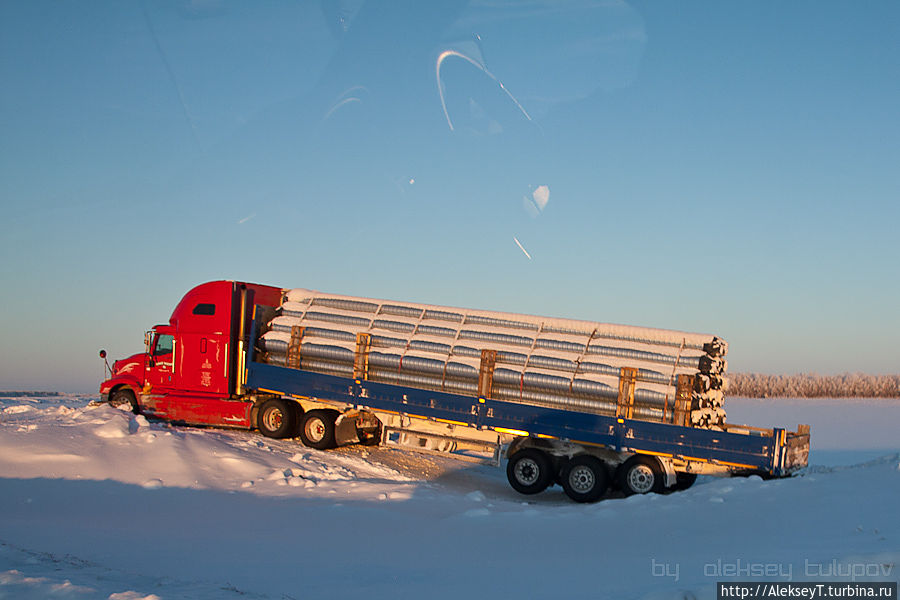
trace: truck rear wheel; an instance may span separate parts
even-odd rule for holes
[[[543,491],[552,483],[554,478],[550,458],[543,452],[533,448],[528,448],[515,453],[509,460],[507,467],[507,477],[511,486],[520,493],[528,495],[539,493]]]
[[[335,434],[335,422],[337,414],[333,411],[318,409],[305,413],[302,420],[300,430],[300,435],[301,439],[306,446],[318,449],[330,449],[336,447]]]
[[[260,407],[257,417],[257,426],[259,430],[264,436],[277,439],[290,437],[294,431],[295,423],[295,412],[291,406],[284,400],[279,398],[273,398],[268,400]]]
[[[607,490],[609,485],[609,478],[607,470],[603,462],[591,455],[584,454],[575,457],[568,462],[562,473],[561,484],[567,496],[577,502],[593,502],[599,500]]]
[[[663,472],[658,460],[652,456],[634,455],[619,467],[618,476],[620,487],[627,497],[634,494],[661,493],[664,489]]]

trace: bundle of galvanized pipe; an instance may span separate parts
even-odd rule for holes
[[[624,415],[637,419],[706,427],[724,424],[724,396],[727,344],[719,338],[709,335],[619,325],[333,295],[302,289],[288,290],[278,314],[261,337],[260,349],[267,362],[316,372],[351,377],[363,375],[368,380],[473,396],[485,395],[501,400],[608,415]],[[483,386],[485,351],[490,352],[490,383],[487,392]],[[676,400],[683,402],[679,415]]]

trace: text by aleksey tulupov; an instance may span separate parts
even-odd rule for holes
[[[749,562],[738,559],[733,561],[719,560],[703,564],[702,571],[704,576],[718,579],[740,577],[778,579],[785,581],[792,581],[794,577],[794,565],[790,563]],[[835,559],[827,563],[814,562],[805,558],[802,571],[803,578],[820,578],[847,579],[853,582],[863,578],[872,579],[883,579],[891,576],[895,565],[891,563],[842,563]],[[677,583],[681,578],[681,563],[658,561],[654,558],[651,562],[651,574],[655,577],[668,577]]]

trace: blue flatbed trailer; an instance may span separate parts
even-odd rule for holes
[[[248,344],[244,385],[248,391],[302,401],[329,403],[347,410],[370,412],[379,416],[392,415],[408,421],[429,421],[481,432],[491,431],[514,438],[507,451],[511,461],[507,472],[514,487],[525,494],[540,491],[553,483],[560,483],[569,491],[564,481],[573,458],[582,453],[593,455],[606,464],[605,480],[628,482],[616,474],[639,457],[641,462],[652,467],[646,474],[661,476],[672,486],[684,476],[691,477],[701,474],[728,476],[756,474],[766,478],[787,476],[806,465],[809,447],[809,427],[800,425],[795,433],[779,428],[768,429],[730,424],[723,429],[705,429],[503,401],[332,375],[258,362],[252,343]],[[530,462],[524,467],[512,464],[513,453],[529,448]],[[661,484],[647,484],[644,490],[638,473],[631,476],[638,483],[634,491],[663,491]],[[550,467],[554,476],[536,481],[531,469]],[[515,468],[526,473],[516,481]],[[253,340],[257,334],[255,324],[250,333]],[[588,494],[587,499],[594,500],[597,494]],[[569,495],[578,500],[577,490]],[[588,473],[591,480],[598,474]]]
[[[792,432],[779,428],[765,430],[740,426],[749,433],[736,433],[614,417],[513,403],[486,398],[479,398],[310,372],[250,361],[248,365],[246,387],[264,392],[336,402],[379,411],[455,422],[479,429],[486,428],[522,431],[534,436],[554,438],[575,443],[607,447],[616,451],[680,457],[734,467],[738,470],[774,477],[788,475],[806,464],[789,458],[789,449],[805,442],[808,448],[809,434]]]

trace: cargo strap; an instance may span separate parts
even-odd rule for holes
[[[569,394],[573,393],[574,383],[577,375],[578,375],[581,364],[590,348],[591,345],[597,333],[596,327],[591,333],[590,336],[584,346],[583,350],[574,362],[575,366],[573,370],[572,376],[569,382]]]

